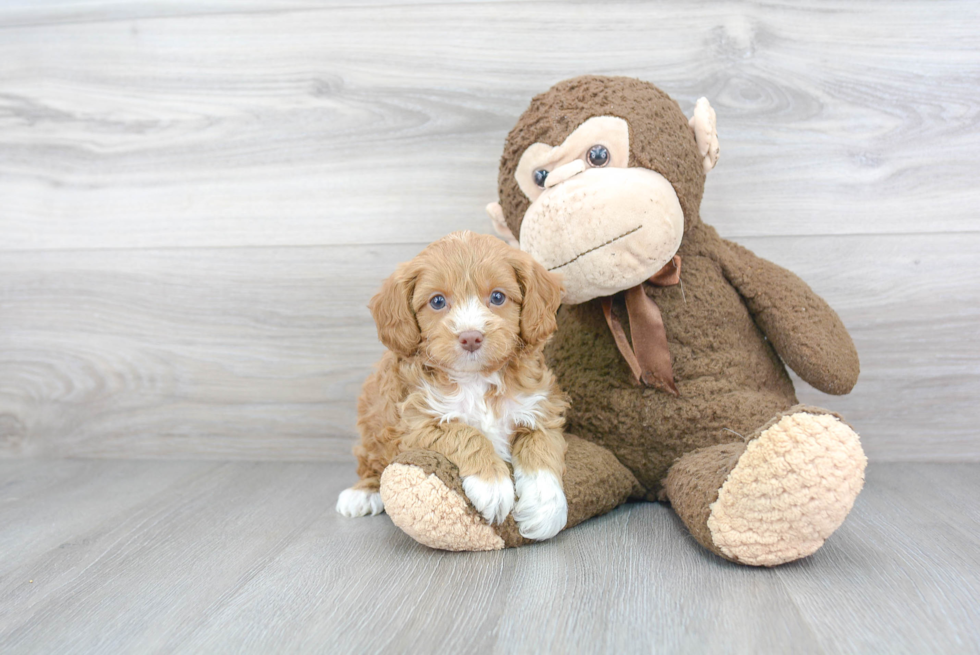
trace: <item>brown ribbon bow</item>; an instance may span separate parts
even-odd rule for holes
[[[619,318],[612,311],[613,297],[601,298],[604,315],[619,350],[632,371],[634,384],[650,386],[675,396],[680,395],[674,383],[671,361],[662,314],[654,301],[646,295],[642,283],[624,292],[633,345],[631,347]],[[680,280],[681,257],[676,255],[664,267],[648,280],[650,284],[661,287],[677,285]]]

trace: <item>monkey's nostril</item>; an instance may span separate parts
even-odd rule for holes
[[[484,336],[481,332],[475,330],[463,331],[458,336],[458,340],[463,349],[469,352],[474,352],[481,347]]]

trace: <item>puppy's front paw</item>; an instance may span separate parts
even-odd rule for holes
[[[551,471],[541,470],[527,472],[515,468],[515,476],[519,498],[514,511],[514,517],[518,525],[520,534],[528,539],[545,540],[554,536],[565,527],[567,522],[568,504],[559,479]]]
[[[372,493],[360,489],[350,488],[343,491],[339,496],[336,507],[337,512],[347,517],[358,517],[370,515],[376,515],[384,511],[384,505],[380,493],[376,492]]]
[[[479,513],[491,524],[503,522],[513,509],[515,500],[514,485],[509,476],[491,481],[486,480],[475,475],[462,477],[462,485],[465,493]]]

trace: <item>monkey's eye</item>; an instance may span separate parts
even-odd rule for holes
[[[534,181],[537,186],[544,189],[546,179],[548,175],[548,171],[544,169],[539,169],[534,172]]]
[[[604,146],[600,145],[595,145],[589,150],[587,158],[590,165],[594,167],[603,167],[608,163],[610,158],[608,149]]]
[[[431,308],[437,311],[441,310],[445,308],[447,303],[445,297],[442,295],[435,295],[429,300],[429,304]]]
[[[503,305],[506,300],[506,297],[504,293],[498,290],[494,290],[490,295],[489,300],[491,304],[498,306]]]

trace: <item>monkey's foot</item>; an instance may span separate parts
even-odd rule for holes
[[[696,538],[707,547],[730,560],[749,565],[774,566],[808,556],[816,551],[843,522],[863,485],[866,460],[857,434],[839,418],[822,410],[798,406],[764,426],[750,442],[714,446],[686,455],[673,466],[668,477],[668,496]]]
[[[469,502],[465,494],[455,465],[437,453],[426,451],[410,451],[402,454],[384,470],[381,479],[381,496],[384,501],[386,511],[393,522],[408,535],[421,544],[437,549],[455,551],[476,551],[497,550],[505,547],[505,541],[480,515]]]

